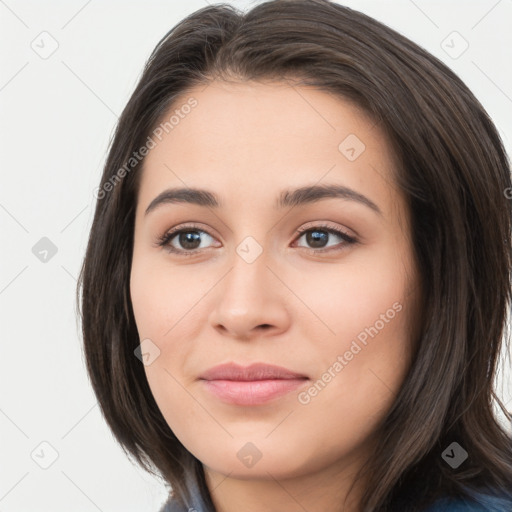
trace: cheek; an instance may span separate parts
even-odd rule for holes
[[[328,409],[330,403],[340,403],[341,418],[348,409],[361,418],[384,414],[391,404],[402,383],[410,363],[412,344],[409,328],[414,310],[409,278],[410,274],[394,249],[367,257],[360,251],[357,264],[340,267],[339,272],[330,273],[328,282],[322,274],[310,275],[309,286],[304,285],[298,294],[308,298],[308,305],[321,321],[304,323],[304,338],[311,341],[309,351],[318,362],[315,385],[302,397],[304,403],[316,403],[315,407]]]
[[[153,258],[143,255],[136,255],[133,260],[130,281],[130,291],[132,304],[138,330],[141,337],[168,338],[171,334],[173,327],[186,312],[185,306],[190,302],[187,297],[198,283],[187,282],[183,278],[179,270],[172,271],[162,258]]]
[[[298,296],[303,297],[312,315],[308,315],[309,322],[303,321],[301,326],[308,330],[306,339],[316,340],[315,345],[319,342],[328,353],[330,347],[335,350],[350,346],[352,340],[357,339],[362,343],[371,339],[384,338],[395,338],[398,344],[397,334],[406,328],[409,310],[411,282],[408,268],[400,255],[394,249],[378,251],[371,249],[355,252],[346,260],[346,264],[335,266],[327,273],[324,268],[311,269],[295,289]],[[318,336],[321,328],[323,336]],[[389,340],[388,346],[394,344]]]
[[[199,331],[204,324],[197,316],[202,314],[200,307],[193,307],[208,289],[207,283],[202,287],[189,276],[185,278],[179,271],[170,272],[167,264],[143,257],[134,257],[130,279],[130,293],[135,320],[140,339],[151,355],[150,364],[144,364],[145,374],[152,393],[159,408],[170,425],[180,424],[180,418],[189,417],[191,409],[191,396],[186,389],[193,380],[192,374],[185,376],[183,370],[189,361],[193,360],[194,340],[200,336]]]

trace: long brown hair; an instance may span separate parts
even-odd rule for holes
[[[193,485],[199,487],[206,510],[214,510],[200,461],[187,451],[170,429],[151,394],[141,362],[133,353],[140,342],[131,305],[129,287],[137,190],[144,160],[125,165],[146,142],[175,100],[194,86],[216,80],[287,80],[315,87],[358,105],[387,133],[397,162],[395,184],[406,196],[412,219],[411,237],[421,276],[423,309],[418,327],[420,333],[409,373],[379,430],[379,447],[362,472],[369,482],[360,507],[363,512],[403,510],[417,511],[443,495],[478,499],[477,493],[502,495],[503,510],[512,503],[512,438],[492,413],[497,403],[510,422],[512,418],[493,390],[502,344],[507,341],[506,322],[511,299],[512,221],[510,164],[494,124],[468,87],[442,62],[394,30],[361,13],[327,0],[276,0],[263,3],[244,13],[227,4],[204,7],[177,24],[158,44],[149,59],[138,84],[120,118],[103,171],[93,223],[77,290],[88,373],[105,419],[124,450],[151,473],[163,475],[180,501],[189,503]],[[441,455],[454,441],[466,451],[469,459],[454,470]]]

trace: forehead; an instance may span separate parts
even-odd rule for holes
[[[207,85],[196,86],[182,94],[163,117],[160,125],[159,138],[153,137],[156,144],[145,158],[139,193],[140,207],[146,207],[154,197],[168,187],[197,187],[214,189],[227,198],[250,196],[272,193],[268,205],[275,205],[275,191],[306,184],[336,182],[384,200],[393,201],[393,158],[384,135],[364,111],[338,96],[310,87],[297,86],[276,82],[261,83],[254,82],[232,83],[215,81]]]

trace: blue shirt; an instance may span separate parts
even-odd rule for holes
[[[446,498],[438,500],[432,505],[421,512],[512,512],[512,502],[498,498],[479,496],[485,505],[475,504],[465,500],[458,500]],[[207,512],[202,504],[198,494],[194,494],[192,502],[189,507],[180,507],[175,500],[170,500],[163,506],[159,512]]]
[[[511,502],[504,498],[492,497],[480,495],[479,498],[483,503],[481,504],[477,504],[468,500],[457,500],[448,498],[444,498],[436,501],[433,505],[427,508],[424,512],[512,512],[512,502]]]

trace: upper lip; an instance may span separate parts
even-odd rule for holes
[[[277,379],[292,379],[307,378],[305,375],[297,373],[283,367],[262,363],[254,363],[248,366],[242,366],[235,363],[226,363],[211,368],[201,374],[200,379],[207,380],[223,380],[246,381]]]

